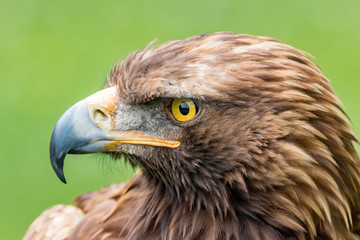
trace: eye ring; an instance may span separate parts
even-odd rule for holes
[[[192,101],[191,99],[181,98],[176,98],[171,100],[166,104],[165,108],[173,120],[177,121],[178,122],[187,122],[195,118],[199,112],[199,108],[196,102]]]

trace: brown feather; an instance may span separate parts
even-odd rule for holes
[[[195,98],[203,104],[204,111],[203,118],[196,124],[184,125],[180,138],[182,145],[177,149],[164,149],[148,148],[146,158],[132,155],[126,156],[133,165],[139,165],[141,169],[138,175],[124,185],[109,187],[94,193],[81,196],[75,201],[85,214],[82,220],[76,225],[69,239],[257,239],[359,239],[355,232],[360,231],[359,203],[360,175],[359,161],[352,144],[357,141],[350,128],[350,124],[341,107],[341,103],[330,86],[329,82],[317,66],[301,51],[270,38],[230,33],[217,33],[195,36],[184,40],[168,42],[154,49],[152,44],[143,50],[132,53],[111,72],[106,86],[117,86],[119,98],[122,104],[130,105],[147,103],[160,98]]]

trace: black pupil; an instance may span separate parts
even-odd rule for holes
[[[179,111],[180,109],[181,114],[186,115],[189,113],[189,105],[185,102],[181,102],[179,106]]]

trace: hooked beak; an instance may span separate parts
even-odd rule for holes
[[[180,146],[180,142],[152,137],[144,133],[136,131],[122,131],[114,129],[115,125],[116,87],[111,87],[100,91],[77,103],[68,109],[61,117],[58,121],[52,133],[50,145],[50,158],[53,169],[61,181],[66,183],[63,171],[64,160],[67,154],[81,154],[105,152],[113,152],[118,151],[117,145],[125,143],[130,144],[138,144],[162,147],[176,148]]]

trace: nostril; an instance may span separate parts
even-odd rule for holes
[[[99,109],[96,109],[93,113],[93,118],[94,122],[98,123],[102,123],[106,122],[109,118],[108,114],[106,114],[103,110]]]
[[[94,106],[89,106],[89,114],[92,121],[101,128],[105,130],[108,129],[106,130],[112,129],[112,112],[111,112],[106,108],[102,106],[96,106],[92,105]]]

